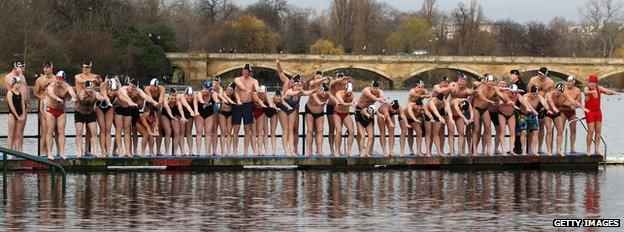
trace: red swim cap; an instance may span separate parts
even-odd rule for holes
[[[595,74],[591,74],[588,78],[588,82],[591,82],[596,83],[598,80],[597,76]]]

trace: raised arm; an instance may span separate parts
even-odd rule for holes
[[[288,77],[287,77],[283,71],[282,66],[281,68],[281,63],[279,59],[280,58],[276,58],[277,73],[280,80],[283,84],[285,87],[289,81],[290,81]]]

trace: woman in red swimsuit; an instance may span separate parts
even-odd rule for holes
[[[585,116],[586,121],[588,126],[588,131],[586,141],[586,154],[590,155],[590,151],[592,143],[592,139],[594,140],[595,150],[594,154],[601,155],[599,150],[600,146],[601,131],[602,125],[602,115],[600,107],[601,95],[602,93],[609,95],[618,94],[617,92],[608,89],[601,86],[597,84],[597,76],[592,74],[588,79],[588,86],[584,88],[585,102],[585,107],[587,110]]]

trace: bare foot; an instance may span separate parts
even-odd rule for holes
[[[60,157],[63,159],[67,159],[67,158],[64,154],[60,154]]]
[[[47,158],[50,160],[54,160],[54,157],[52,155],[48,155]]]

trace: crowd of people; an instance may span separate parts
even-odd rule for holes
[[[541,68],[528,84],[523,83],[518,70],[512,70],[507,77],[496,77],[487,74],[472,83],[465,74],[459,73],[456,78],[443,77],[428,90],[422,80],[410,90],[407,102],[387,98],[377,81],[373,81],[357,95],[351,77],[342,72],[327,76],[318,70],[308,81],[298,75],[288,77],[282,69],[278,58],[275,67],[283,87],[271,93],[255,79],[251,65],[242,66],[241,75],[225,86],[218,77],[204,82],[198,91],[188,86],[182,91],[162,86],[158,79],[152,79],[143,89],[138,80],[120,75],[109,75],[103,78],[91,72],[93,65],[89,60],[82,63],[82,73],[75,76],[75,86],[70,86],[63,71],[54,72],[54,63],[48,62],[43,65],[43,75],[38,77],[32,90],[38,100],[41,142],[40,154],[54,160],[56,154],[65,160],[65,132],[68,102],[73,103],[77,158],[89,154],[95,157],[163,155],[215,155],[230,156],[239,155],[239,136],[242,124],[244,134],[242,155],[275,155],[279,153],[289,156],[316,155],[351,156],[354,139],[361,157],[374,155],[376,126],[380,136],[378,150],[383,156],[404,155],[432,155],[434,146],[438,155],[491,155],[564,154],[562,146],[564,125],[570,121],[570,152],[575,153],[576,119],[583,113],[588,126],[586,154],[599,154],[602,117],[600,106],[601,94],[618,94],[597,84],[597,76],[588,76],[588,84],[582,92],[576,85],[576,78],[571,76],[562,83],[556,83],[548,76],[548,68]],[[21,152],[23,145],[23,136],[31,95],[22,73],[25,66],[25,62],[15,61],[11,72],[5,78],[9,111],[8,147]],[[308,98],[304,106],[304,120],[306,131],[299,131],[301,101],[304,96]],[[395,154],[395,130],[399,126],[399,153]],[[299,136],[304,132],[305,151],[299,151]],[[278,150],[277,131],[278,122],[281,130],[281,150]],[[327,128],[329,149],[324,149],[324,132]],[[346,136],[346,143],[341,142]]]

